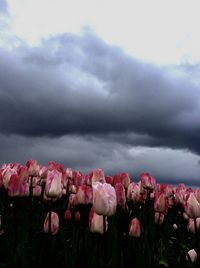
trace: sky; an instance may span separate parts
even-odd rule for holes
[[[66,167],[86,173],[96,168],[102,168],[107,176],[128,171],[131,178],[137,182],[140,172],[148,172],[160,182],[175,183],[183,182],[190,185],[200,185],[200,80],[199,76],[200,62],[199,1],[157,0],[129,0],[11,0],[0,0],[0,164],[11,162],[25,164],[28,159],[35,159],[44,166],[50,161],[60,162]]]

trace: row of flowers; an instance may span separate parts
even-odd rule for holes
[[[111,229],[114,218],[118,223],[118,227],[117,231],[121,233],[119,243],[122,243],[126,236],[133,239],[145,239],[146,243],[152,244],[152,229],[154,229],[153,240],[155,240],[151,253],[150,262],[155,264],[156,248],[160,239],[160,231],[162,227],[166,229],[166,223],[170,224],[170,228],[176,232],[185,226],[192,239],[184,249],[184,256],[186,263],[199,263],[200,256],[199,245],[200,211],[200,188],[193,189],[187,187],[183,184],[175,185],[156,183],[156,179],[148,173],[144,172],[140,174],[139,180],[137,182],[126,173],[122,173],[107,177],[102,169],[96,169],[86,174],[67,168],[60,164],[52,161],[46,166],[41,165],[35,160],[28,160],[25,166],[12,163],[0,165],[0,189],[4,191],[0,213],[2,218],[5,207],[6,198],[10,198],[9,206],[16,206],[16,198],[30,199],[30,221],[32,221],[36,212],[33,208],[34,199],[38,202],[46,204],[47,209],[43,224],[43,232],[52,237],[59,233],[62,224],[60,218],[64,219],[66,224],[79,222],[92,233],[97,234],[103,237],[103,243],[106,243],[106,235]],[[54,208],[59,201],[65,202],[64,209],[61,216]],[[143,255],[148,253],[143,249]],[[72,247],[74,243],[69,239]],[[5,233],[1,228],[1,234]],[[119,226],[121,224],[125,226]]]

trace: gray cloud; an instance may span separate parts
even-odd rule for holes
[[[38,138],[23,137],[18,135],[12,135],[8,136],[0,135],[0,144],[1,148],[0,163],[11,162],[25,164],[28,159],[37,159],[39,163],[45,165],[52,160],[63,164],[65,168],[70,167],[86,174],[91,170],[97,168],[102,168],[106,175],[112,175],[123,172],[128,172],[134,181],[138,181],[140,173],[144,171],[149,172],[156,177],[157,182],[166,182],[171,183],[190,182],[190,185],[198,185],[200,169],[199,162],[199,156],[195,154],[182,150],[176,150],[160,148],[151,148],[144,146],[137,146],[133,147],[102,137],[69,135],[53,138],[44,137]]]
[[[118,134],[111,137],[132,144],[131,136],[137,134],[144,138],[138,139],[137,145],[162,146],[176,148],[184,148],[200,153],[200,144],[198,135],[200,128],[198,121],[200,109],[199,102],[200,92],[198,86],[182,77],[171,77],[164,69],[141,62],[129,56],[117,47],[109,45],[90,33],[81,36],[70,34],[64,34],[44,40],[40,46],[35,48],[21,47],[10,52],[0,49],[1,60],[0,67],[0,96],[1,100],[0,113],[1,134],[17,134],[25,136],[60,136],[68,134],[93,135],[99,135]]]

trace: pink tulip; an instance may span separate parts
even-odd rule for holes
[[[153,190],[154,189],[156,185],[156,181],[155,178],[148,173],[143,172],[143,173],[140,174],[140,176],[141,186],[145,189]]]
[[[127,192],[127,199],[130,200],[134,201],[136,202],[141,201],[142,198],[140,190],[140,183],[135,183],[133,182],[129,184]]]
[[[167,213],[168,209],[168,202],[165,194],[163,193],[156,193],[154,204],[154,208],[155,212],[159,212],[165,214]]]
[[[19,196],[21,191],[21,184],[19,176],[15,174],[12,174],[8,183],[8,195],[13,197],[15,196]]]
[[[52,197],[57,198],[61,197],[62,193],[62,182],[61,184],[62,177],[62,173],[57,170],[48,170],[47,174],[47,178],[45,186],[45,193],[47,197],[54,198]]]
[[[195,226],[194,219],[190,218],[188,221],[187,230],[192,233],[195,234]],[[197,229],[200,229],[200,218],[196,218]]]
[[[113,178],[113,186],[114,186],[118,183],[122,183],[122,184],[126,190],[127,188],[128,190],[129,183],[130,185],[131,180],[128,173],[119,173],[121,174],[114,175]]]
[[[42,192],[42,189],[40,185],[35,185],[37,186],[33,187],[33,196],[40,196]]]
[[[3,180],[3,184],[5,188],[6,189],[7,189],[9,181],[12,175],[15,175],[13,174],[17,175],[17,173],[16,169],[12,168],[9,166],[8,166],[3,170],[2,175]]]
[[[93,206],[94,212],[100,215],[109,216],[113,215],[116,212],[117,202],[116,192],[114,188],[110,184],[106,183],[97,182],[92,184],[93,194]]]
[[[22,183],[28,181],[29,175],[28,167],[26,165],[24,168],[22,165],[19,169],[18,174],[20,178],[20,180]]]
[[[85,182],[85,178],[83,174],[81,172],[77,171],[73,171],[72,174],[73,174],[72,177],[72,183],[77,187],[84,184]]]
[[[26,163],[26,165],[28,169],[29,175],[32,176],[38,176],[39,174],[40,167],[37,161],[38,160],[28,160]]]
[[[93,195],[92,188],[90,186],[86,185],[80,185],[78,188],[76,195],[76,200],[75,198],[76,202],[75,200],[76,205],[81,204],[87,205],[88,204],[92,204],[93,198],[92,193]]]
[[[140,237],[141,233],[140,222],[138,219],[139,218],[136,218],[132,219],[129,225],[129,236],[134,237]]]
[[[123,183],[117,183],[114,188],[115,188],[117,200],[117,204],[124,209],[125,209],[126,197],[125,193],[125,189],[123,185],[121,184]]]
[[[188,196],[186,198],[184,205],[185,211],[190,218],[196,218],[200,217],[200,204],[196,198],[194,193],[192,192],[190,192]]]
[[[104,182],[106,182],[104,172],[102,169],[98,168],[99,169],[92,170],[89,175],[90,175],[91,181],[92,184],[96,182],[106,183]]]
[[[93,209],[94,208],[92,208],[89,215],[89,227],[91,232],[94,233],[98,233],[102,234],[104,233],[103,218],[104,216],[96,214]],[[106,232],[108,228],[107,216],[106,219]]]
[[[50,231],[52,235],[56,235],[54,234],[58,233],[59,227],[59,219],[58,214],[52,211],[51,212],[51,222]],[[48,212],[44,222],[43,229],[45,233],[49,233],[49,212]]]

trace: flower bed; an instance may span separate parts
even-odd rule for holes
[[[18,164],[3,164],[0,168],[0,267],[14,266],[33,267],[39,266],[92,267],[99,266],[104,267],[165,266],[181,267],[186,266],[199,266],[200,259],[199,242],[200,212],[200,188],[194,189],[186,188],[184,184],[180,184],[176,187],[168,184],[160,184],[148,173],[141,173],[140,177],[137,182],[131,179],[127,172],[107,177],[101,169],[93,170],[87,174],[83,174],[70,168],[65,168],[60,164],[51,162],[46,166],[42,166],[35,160],[28,160],[25,166]]]

